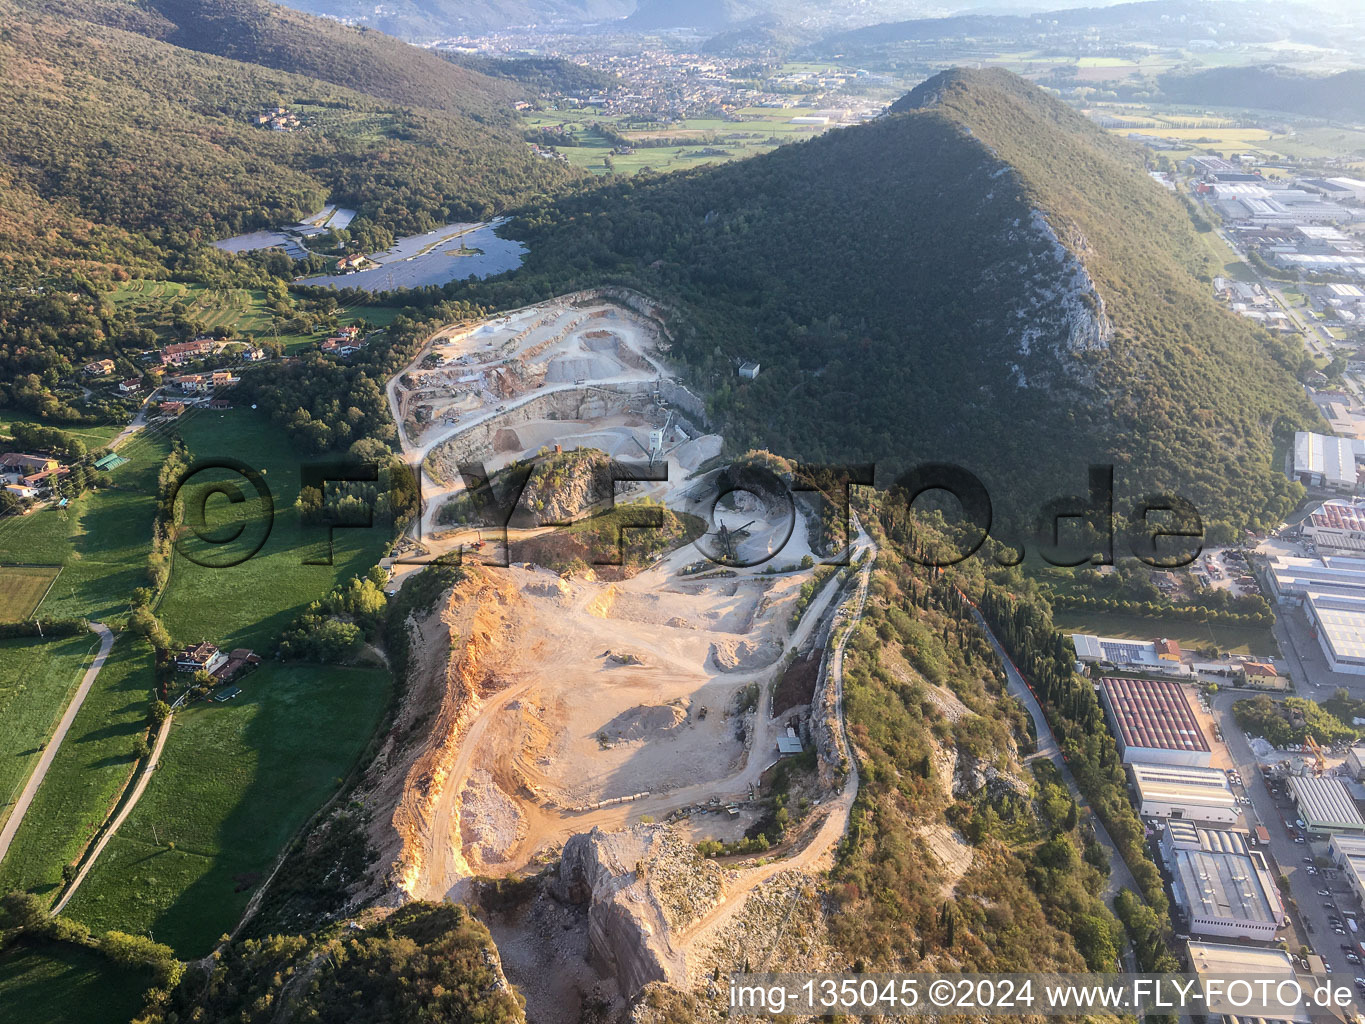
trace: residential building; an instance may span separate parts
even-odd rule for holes
[[[141,388],[141,383],[139,379],[131,378],[120,382],[118,388],[121,393],[128,394],[138,392]]]
[[[212,674],[228,662],[228,656],[222,652],[214,645],[202,640],[199,644],[187,646],[176,655],[175,665],[177,672],[192,672],[205,671]]]
[[[1172,680],[1105,677],[1100,682],[1101,703],[1117,739],[1123,762],[1208,767],[1211,760],[1211,748],[1191,709],[1181,686]]]
[[[84,366],[84,372],[90,376],[105,376],[114,372],[115,365],[112,359],[103,359],[89,363]]]

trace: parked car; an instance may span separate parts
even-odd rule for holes
[[[1316,893],[1320,896],[1330,896],[1331,894],[1329,890],[1325,889],[1319,889]]]

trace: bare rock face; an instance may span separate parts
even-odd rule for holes
[[[721,872],[717,866],[700,858],[671,826],[639,825],[609,834],[598,828],[571,837],[564,846],[558,874],[550,883],[551,894],[565,902],[588,905],[588,960],[602,975],[614,979],[622,996],[631,998],[651,982],[665,981],[677,984],[686,979],[686,960],[671,938],[714,906],[721,897]]]

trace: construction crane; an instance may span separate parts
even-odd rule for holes
[[[1326,763],[1324,753],[1322,749],[1313,736],[1309,733],[1305,733],[1305,744],[1315,757],[1314,771],[1317,776],[1323,775],[1326,769]]]

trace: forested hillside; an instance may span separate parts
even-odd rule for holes
[[[158,19],[155,6],[127,19],[123,3],[34,2],[0,7],[8,26],[0,42],[0,68],[9,102],[0,118],[0,154],[19,187],[99,223],[150,234],[180,250],[194,239],[272,223],[316,209],[325,198],[353,205],[365,220],[395,231],[424,230],[447,219],[484,217],[562,181],[569,172],[530,153],[511,128],[508,90],[515,88],[373,33],[364,34],[264,4],[212,0],[164,5],[180,23]],[[298,132],[270,132],[253,123],[262,106],[286,104],[303,122]],[[318,79],[274,70],[274,66],[316,70]],[[196,52],[214,45],[233,60]],[[138,32],[114,28],[121,20]]]
[[[879,484],[924,459],[962,463],[982,477],[998,505],[1036,508],[1042,498],[1084,491],[1089,462],[1114,462],[1125,500],[1156,487],[1179,490],[1213,523],[1270,522],[1288,506],[1292,488],[1272,464],[1272,451],[1310,414],[1287,366],[1298,366],[1298,354],[1215,305],[1205,251],[1181,203],[1149,180],[1137,151],[1097,130],[1078,115],[1009,73],[952,71],[925,82],[888,117],[738,163],[660,178],[639,177],[530,207],[511,229],[533,249],[525,271],[514,280],[457,287],[451,293],[492,306],[611,281],[632,284],[677,306],[674,353],[708,394],[727,437],[740,448],[764,446],[807,459],[879,463]],[[759,379],[743,383],[735,373],[742,358],[761,362]]]
[[[1158,79],[1164,98],[1176,103],[1285,111],[1309,116],[1357,120],[1365,118],[1365,70],[1349,70],[1330,75],[1310,75],[1281,66],[1211,68],[1188,74],[1167,74]]]

